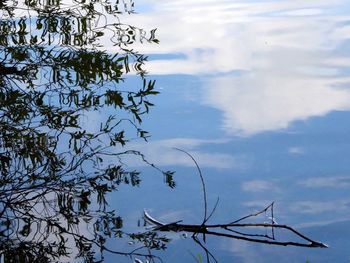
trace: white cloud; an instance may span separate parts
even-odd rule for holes
[[[224,241],[221,241],[221,249],[226,251],[230,251],[234,257],[238,257],[237,256],[241,258],[241,262],[250,263],[260,262],[261,260],[261,256],[260,251],[259,251],[254,247],[252,243],[241,241],[243,240],[228,239]]]
[[[341,217],[337,217],[330,220],[317,220],[310,222],[302,223],[295,226],[295,227],[300,228],[317,227],[323,227],[321,228],[327,227],[327,225],[337,224],[342,223],[346,221],[350,221],[350,217],[348,216],[345,216]]]
[[[305,149],[302,147],[295,146],[288,148],[288,150],[289,154],[296,155],[301,155],[305,153]]]
[[[164,166],[177,165],[194,167],[195,165],[191,158],[184,153],[173,148],[182,149],[190,153],[196,160],[200,167],[212,167],[221,169],[232,168],[240,169],[244,168],[246,164],[244,156],[234,156],[217,152],[206,152],[197,148],[206,144],[222,144],[227,142],[227,140],[205,140],[185,138],[175,138],[173,139],[152,141],[145,143],[140,143],[128,144],[128,148],[135,150],[140,150],[145,156],[150,163],[154,163],[158,166]],[[140,161],[136,162],[134,157],[125,162],[132,166],[143,166],[146,164]]]
[[[182,220],[187,217],[191,214],[191,212],[187,210],[182,210],[172,211],[173,210],[169,211],[163,212],[163,214],[159,216],[159,219],[163,222],[169,223],[174,222],[178,222],[176,221]]]
[[[279,13],[279,15],[292,16],[309,16],[318,15],[322,14],[322,13],[321,9],[313,8],[304,8],[306,9],[301,9],[291,10],[284,12]]]
[[[319,78],[304,79],[300,78],[296,75],[293,77],[281,74],[271,72],[273,77],[266,76],[263,72],[257,72],[240,77],[222,77],[214,79],[208,84],[205,104],[208,104],[223,111],[223,127],[230,133],[239,133],[243,135],[249,135],[272,130],[285,129],[294,121],[307,119],[316,116],[322,116],[334,110],[350,110],[350,91],[343,89],[336,89],[330,85],[336,82]]]
[[[279,191],[279,188],[273,183],[269,181],[261,180],[251,180],[253,181],[249,181],[243,182],[242,186],[242,190],[244,191],[251,192],[266,192]]]
[[[313,214],[328,213],[332,212],[332,213],[345,211],[349,211],[350,204],[350,200],[333,200],[331,201],[302,201],[293,203],[290,207],[291,212],[294,212],[302,214]]]
[[[298,182],[298,184],[304,187],[311,188],[350,188],[350,176],[335,176],[333,177],[314,177],[303,180]]]
[[[243,202],[242,205],[249,208],[249,209],[253,209],[256,211],[252,211],[250,212],[255,212],[260,211],[272,203],[272,201],[270,200],[264,200],[260,199],[262,200],[256,200]]]
[[[206,74],[203,103],[222,111],[223,117],[222,126],[230,134],[252,135],[257,133],[288,128],[292,122],[318,116],[323,116],[332,111],[350,109],[350,91],[336,87],[350,82],[349,78],[340,77],[340,68],[345,64],[349,64],[343,55],[335,55],[333,51],[348,38],[349,25],[340,26],[343,22],[349,20],[349,16],[334,16],[329,11],[329,7],[339,8],[347,2],[343,0],[333,1],[328,0],[316,1],[267,1],[258,4],[249,1],[205,0],[166,0],[161,2],[157,1],[147,1],[148,5],[153,3],[152,12],[130,17],[130,23],[136,21],[147,28],[158,28],[158,36],[161,41],[160,45],[145,45],[138,47],[144,52],[152,54],[181,54],[181,58],[156,60],[150,61],[145,67],[154,74]],[[242,69],[246,73],[238,76],[229,75]],[[218,73],[226,73],[224,77],[212,77]]]
[[[334,110],[350,110],[350,92],[333,88],[340,83],[348,83],[349,79],[338,78],[338,67],[344,64],[344,58],[333,55],[331,51],[348,39],[349,25],[340,26],[338,22],[349,21],[349,16],[332,16],[329,12],[329,7],[334,8],[338,5],[346,4],[346,0],[323,0],[265,1],[261,3],[239,0],[166,0],[162,1],[148,0],[139,0],[141,6],[151,5],[149,13],[121,16],[121,21],[149,29],[158,28],[158,37],[161,41],[161,45],[141,45],[136,48],[142,52],[152,54],[182,54],[183,59],[154,60],[147,63],[146,69],[154,74],[205,74],[228,73],[239,70],[244,70],[249,73],[236,77],[229,76],[209,79],[203,96],[205,104],[220,109],[223,113],[223,127],[228,133],[249,135],[261,132],[287,128],[292,122],[316,116],[322,116]],[[109,40],[105,39],[106,48],[113,49]]]
[[[138,45],[137,49],[147,53],[166,54],[172,53],[185,55],[185,59],[171,60],[161,60],[151,61],[146,65],[152,73],[167,74],[183,73],[188,74],[227,72],[238,69],[250,69],[255,63],[256,55],[271,49],[271,47],[292,47],[311,50],[322,47],[327,48],[333,47],[346,36],[337,33],[329,42],[329,31],[334,28],[335,19],[347,20],[343,18],[330,17],[327,13],[328,7],[343,3],[345,1],[283,1],[259,3],[250,3],[246,1],[205,0],[195,1],[147,1],[147,5],[152,5],[152,12],[123,17],[122,22],[140,25],[147,29],[158,28],[157,35],[161,41],[161,45]],[[198,56],[198,50],[202,51],[202,55]],[[272,17],[266,14],[276,14]],[[295,15],[301,16],[296,20]]]

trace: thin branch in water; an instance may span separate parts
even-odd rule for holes
[[[230,232],[244,236],[257,237],[266,238],[274,240],[274,237],[272,237],[266,234],[265,235],[259,234],[250,234],[235,230],[232,229],[228,227],[222,227],[226,230]]]
[[[186,224],[181,224],[182,221],[178,221],[170,223],[163,223],[152,217],[144,210],[144,220],[153,226],[153,231],[160,231],[187,232],[192,233],[192,239],[206,252],[206,261],[209,263],[211,257],[216,262],[218,262],[210,251],[202,244],[198,238],[198,234],[202,234],[204,243],[206,240],[206,236],[213,236],[224,237],[251,242],[281,246],[290,246],[314,248],[328,248],[326,244],[316,241],[302,234],[290,226],[278,224],[275,220],[274,215],[274,202],[273,202],[260,211],[245,216],[226,224],[206,224],[208,220],[212,217],[219,203],[219,197],[208,217],[207,206],[207,196],[203,174],[198,164],[192,155],[185,151],[177,148],[174,149],[183,152],[192,159],[196,166],[201,180],[204,199],[204,217],[203,221],[200,225]],[[276,240],[275,233],[275,229],[284,229],[292,233],[302,239],[301,241],[283,241]],[[243,223],[244,220],[255,218],[265,213],[266,217],[271,220],[271,223]],[[264,234],[239,231],[236,228],[241,228],[245,229],[254,228],[262,229],[266,230],[271,228],[271,235],[267,232]],[[196,261],[198,260],[192,255]]]
[[[218,262],[213,254],[200,242],[195,233],[193,236],[192,234],[192,239],[205,251],[206,255],[207,263],[211,262],[210,261],[209,258],[211,258],[217,263],[218,263]]]
[[[216,202],[211,212],[204,223],[205,223],[211,218],[215,211],[218,205],[219,201],[219,197],[218,197]]]
[[[266,207],[262,210],[255,213],[250,214],[241,218],[230,223],[228,224],[235,224],[246,219],[253,217],[255,217],[265,212],[271,207],[273,207],[274,202],[271,203],[271,204]]]
[[[243,223],[227,224],[205,225],[197,225],[173,223],[171,224],[163,224],[149,216],[146,212],[143,216],[148,219],[149,222],[156,222],[154,230],[165,231],[169,231],[180,232],[182,231],[194,233],[195,235],[199,234],[203,234],[213,236],[219,236],[253,242],[276,245],[283,246],[313,247],[325,248],[329,247],[327,245],[317,241],[315,241],[302,234],[293,228],[289,226],[285,225],[274,224],[252,223]],[[309,243],[286,241],[277,241],[269,237],[265,239],[258,238],[265,236],[257,235],[253,236],[252,234],[241,233],[237,231],[237,235],[226,233],[212,231],[208,229],[223,229],[232,232],[232,227],[249,228],[254,227],[258,227],[262,228],[271,227],[288,230]]]
[[[275,224],[274,213],[274,202],[272,202],[271,207],[271,220],[272,224]],[[275,238],[274,228],[272,226],[272,236],[274,240]]]
[[[207,197],[205,184],[203,176],[200,168],[197,162],[193,156],[191,154],[184,150],[174,147],[174,149],[184,153],[190,157],[193,161],[195,164],[197,168],[198,173],[200,177],[202,186],[203,193],[204,205],[204,214],[203,225],[207,220]]]

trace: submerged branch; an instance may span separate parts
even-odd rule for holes
[[[153,230],[164,231],[183,232],[181,231],[193,233],[194,235],[200,234],[204,234],[214,236],[219,236],[253,242],[275,245],[286,246],[311,247],[327,248],[328,246],[326,244],[313,240],[306,236],[302,234],[293,228],[287,225],[259,223],[256,224],[252,223],[235,223],[208,225],[203,224],[199,225],[185,224],[179,224],[180,221],[175,222],[167,224],[161,222],[155,219],[151,216],[145,211],[144,213],[144,217],[147,222],[154,225]],[[240,228],[253,228],[251,227],[259,228],[284,229],[293,233],[302,239],[308,242],[279,241],[272,239],[267,236],[248,234],[232,230],[233,227]],[[224,231],[230,231],[231,233],[213,231],[210,229],[220,229]],[[230,234],[234,232],[237,234]]]
[[[258,212],[252,213],[238,219],[225,224],[207,224],[208,221],[213,215],[216,210],[219,200],[218,198],[211,212],[208,214],[207,195],[204,178],[201,170],[198,164],[192,155],[185,151],[177,148],[175,149],[184,153],[190,157],[195,164],[201,181],[203,194],[204,208],[204,217],[201,224],[181,224],[182,220],[169,223],[165,223],[158,220],[145,211],[143,216],[146,223],[150,224],[152,227],[151,231],[176,232],[185,232],[192,233],[193,240],[204,250],[206,257],[206,262],[209,263],[212,258],[214,262],[218,262],[214,256],[199,239],[197,235],[201,234],[203,242],[206,243],[206,236],[216,236],[264,244],[280,246],[288,246],[314,248],[328,248],[326,244],[316,241],[299,232],[290,226],[277,223],[274,217],[274,202],[273,202]],[[297,238],[299,240],[285,240],[277,239],[275,231],[281,229]],[[270,223],[262,222],[264,223],[247,222],[247,220],[255,219],[263,214],[267,217],[267,213],[271,214],[268,217]],[[264,234],[260,231],[267,229],[271,231],[268,235],[266,230]],[[255,231],[251,231],[254,227]]]
[[[195,158],[189,153],[184,150],[177,148],[175,149],[184,153],[190,157],[196,166],[202,184],[204,207],[204,218],[201,225],[185,224],[180,224],[181,220],[170,223],[163,223],[149,215],[145,210],[144,213],[144,218],[146,222],[153,226],[153,231],[159,231],[188,232],[192,233],[195,238],[198,234],[202,234],[204,242],[205,242],[206,235],[219,236],[253,242],[260,243],[283,246],[311,247],[328,248],[326,244],[313,240],[287,225],[277,224],[274,218],[274,201],[263,209],[255,213],[252,213],[239,219],[226,224],[206,224],[209,219],[211,218],[217,207],[219,199],[217,201],[209,217],[207,211],[207,196],[204,178],[201,170]],[[278,241],[275,237],[275,229],[282,229],[294,234],[302,240],[298,242],[294,241]],[[266,214],[270,209],[271,215],[271,223],[243,223],[242,221],[253,218],[255,218],[264,213]],[[255,228],[262,229],[271,228],[272,235],[253,233],[246,233],[235,230],[238,228],[242,229]],[[213,231],[216,229],[222,232]]]

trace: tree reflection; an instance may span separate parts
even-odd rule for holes
[[[129,153],[144,158],[141,153],[121,149],[131,137],[147,138],[148,133],[139,127],[143,117],[153,105],[148,99],[158,93],[155,89],[155,81],[147,79],[143,66],[146,57],[127,47],[135,41],[158,43],[153,30],[147,33],[142,29],[121,23],[116,16],[123,12],[132,13],[133,2],[120,1],[70,1],[50,0],[46,1],[28,0],[21,2],[7,0],[0,3],[0,161],[0,251],[6,262],[43,262],[60,261],[65,257],[77,256],[88,262],[103,260],[103,252],[109,249],[104,245],[107,237],[127,237],[142,241],[147,248],[162,248],[167,240],[154,234],[145,236],[127,234],[122,231],[122,219],[114,211],[110,211],[106,202],[106,194],[114,190],[122,183],[138,185],[140,181],[139,172],[125,170],[120,160]],[[136,72],[140,79],[140,87],[132,89],[121,89],[126,75],[131,71]],[[150,253],[138,250],[128,252],[110,251],[122,255],[153,257]],[[118,53],[103,51],[103,44],[108,41]],[[87,121],[95,113],[101,113],[101,118],[96,121]],[[170,173],[164,173],[170,186],[174,186]],[[114,157],[113,164],[104,160]],[[89,232],[81,231],[89,225]]]

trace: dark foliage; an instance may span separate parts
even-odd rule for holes
[[[60,262],[62,258],[76,256],[87,262],[97,262],[102,259],[105,250],[121,255],[153,257],[148,253],[111,251],[104,245],[108,237],[127,237],[140,240],[147,246],[163,247],[167,241],[155,235],[145,237],[127,234],[122,231],[123,222],[116,212],[108,209],[106,194],[117,189],[120,184],[139,185],[140,179],[139,172],[126,170],[120,161],[126,154],[145,159],[140,152],[122,150],[130,137],[147,138],[148,133],[140,128],[143,117],[153,105],[148,99],[158,93],[155,89],[155,81],[147,79],[143,66],[146,57],[127,47],[134,42],[158,43],[154,30],[147,32],[139,28],[121,23],[116,16],[123,12],[132,13],[133,3],[121,1],[71,1],[50,0],[46,1],[36,0],[12,1],[0,1],[0,215],[0,253],[7,262]],[[131,71],[139,75],[140,86],[130,90],[121,89],[126,75]],[[89,121],[94,112],[103,113],[101,119]],[[113,52],[105,52],[103,42],[109,43]],[[169,185],[173,185],[170,173],[166,173]],[[89,225],[89,234],[81,231]]]

